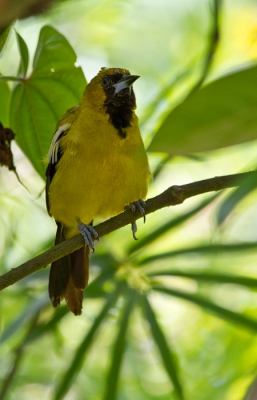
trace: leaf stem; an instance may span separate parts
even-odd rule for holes
[[[0,76],[0,81],[10,81],[19,82],[23,82],[27,79],[24,78],[12,76]]]

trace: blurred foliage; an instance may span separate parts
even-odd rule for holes
[[[54,311],[47,297],[48,271],[42,270],[1,292],[1,378],[0,399],[15,399],[127,399],[254,400],[257,360],[256,342],[257,320],[257,284],[256,261],[257,235],[255,224],[257,218],[256,179],[248,179],[240,188],[194,198],[176,208],[163,210],[148,216],[145,226],[139,222],[138,242],[133,242],[128,226],[100,240],[91,261],[90,284],[85,293],[83,316],[75,318],[64,305]],[[143,136],[148,146],[150,163],[155,178],[149,190],[150,198],[173,184],[182,184],[211,177],[256,169],[256,108],[257,10],[255,2],[250,0],[171,1],[117,0],[69,0],[56,6],[44,16],[23,21],[0,36],[0,50],[3,54],[0,63],[0,121],[15,131],[17,144],[13,149],[18,173],[32,194],[28,193],[17,181],[15,175],[5,169],[1,170],[0,227],[2,232],[0,244],[0,268],[3,273],[49,248],[53,243],[55,224],[47,215],[42,194],[46,153],[57,122],[66,109],[79,102],[86,83],[82,69],[90,79],[103,65],[125,67],[143,76],[135,87]]]

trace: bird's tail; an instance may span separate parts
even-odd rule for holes
[[[88,282],[90,249],[87,245],[52,263],[49,278],[49,296],[54,307],[59,306],[62,299],[65,299],[70,310],[76,315],[80,315],[82,311],[83,291],[87,286]],[[63,225],[57,222],[57,230],[55,244],[59,244],[65,240],[63,233]]]

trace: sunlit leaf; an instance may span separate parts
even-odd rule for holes
[[[54,132],[56,124],[67,109],[75,105],[81,100],[82,94],[86,84],[85,78],[81,68],[73,66],[76,61],[76,55],[66,38],[50,26],[45,26],[41,30],[37,47],[33,63],[33,70],[30,76],[26,79],[21,79],[16,85],[12,94],[10,109],[11,110],[10,117],[11,127],[17,135],[16,139],[19,145],[28,157],[39,174],[44,178],[45,170],[45,160],[52,136]]]
[[[233,323],[242,327],[246,329],[250,329],[256,331],[257,329],[257,320],[253,319],[249,317],[236,312],[232,311],[220,306],[205,298],[197,294],[193,294],[171,288],[155,285],[153,285],[153,289],[159,292],[186,300],[193,303],[198,305],[208,312],[210,312],[220,318]]]
[[[103,400],[115,400],[117,397],[117,386],[121,367],[125,349],[126,341],[126,335],[129,322],[130,315],[133,310],[133,304],[135,299],[135,295],[132,291],[128,291],[126,296],[128,299],[123,308],[121,312],[121,317],[120,321],[118,325],[118,334],[113,347],[112,354],[110,358],[111,362],[110,369],[106,381],[106,392]]]
[[[142,305],[144,314],[146,319],[150,325],[151,333],[160,352],[164,366],[169,377],[174,387],[174,390],[176,394],[178,399],[182,400],[184,398],[182,385],[180,381],[177,363],[174,355],[171,350],[170,346],[167,342],[165,335],[162,330],[157,321],[156,315],[155,314],[146,296],[142,296]]]
[[[33,70],[32,75],[40,77],[45,76],[45,74],[49,74],[49,72],[70,70],[70,69],[76,73],[76,68],[74,68],[74,64],[76,61],[77,56],[74,50],[69,43],[65,36],[61,34],[51,26],[44,26],[40,32],[39,38],[33,61]]]
[[[230,74],[219,79],[207,85],[190,96],[170,113],[161,125],[148,149],[149,151],[158,152],[167,152],[173,155],[184,155],[195,152],[206,151],[242,143],[256,139],[257,116],[255,111],[257,103],[257,93],[253,88],[253,83],[257,78],[257,66],[253,66]]]
[[[206,245],[190,247],[183,248],[168,252],[161,253],[146,257],[143,258],[138,261],[138,265],[144,265],[148,263],[152,262],[156,260],[167,259],[180,255],[194,254],[198,254],[198,253],[203,255],[208,254],[213,254],[221,252],[224,253],[235,252],[239,252],[252,250],[257,248],[257,242],[243,242],[245,243],[225,244],[220,244]]]
[[[257,288],[257,278],[252,278],[244,276],[228,274],[224,273],[219,273],[207,271],[207,272],[203,271],[199,272],[198,271],[194,272],[194,271],[187,272],[176,270],[165,270],[161,271],[157,270],[159,271],[148,273],[147,276],[172,276],[188,278],[193,279],[197,281],[209,282],[222,283],[229,283],[236,284],[244,286],[251,288]]]

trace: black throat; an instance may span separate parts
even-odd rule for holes
[[[111,91],[109,90],[105,90],[106,96],[105,104],[106,108],[106,113],[109,114],[109,120],[114,127],[118,132],[119,136],[123,139],[127,138],[126,128],[131,126],[132,119],[134,110],[136,107],[136,101],[134,92],[132,87],[125,89],[118,93],[119,94],[114,95],[114,87]]]

